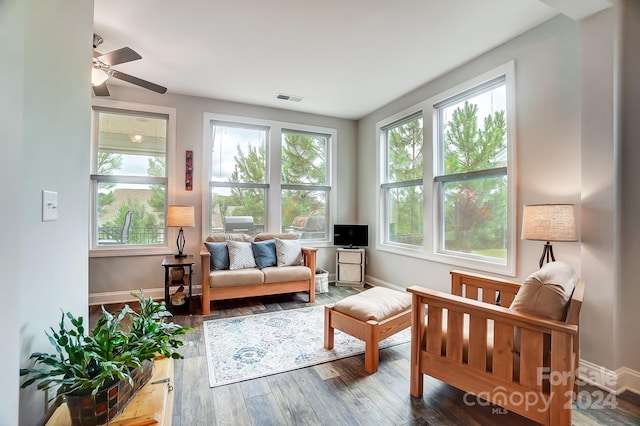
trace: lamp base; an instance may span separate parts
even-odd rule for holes
[[[552,246],[548,240],[544,246],[544,247],[542,255],[539,260],[539,266],[541,269],[546,258],[546,262],[549,263],[550,259],[555,262],[555,257],[554,255]]]
[[[176,242],[177,242],[178,254],[175,255],[175,258],[183,258],[187,256],[188,255],[183,252],[185,244],[185,239],[183,229],[181,226],[178,233],[178,236]]]

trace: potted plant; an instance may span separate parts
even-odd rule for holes
[[[73,425],[106,423],[119,414],[136,392],[151,377],[153,361],[157,355],[177,359],[184,358],[177,350],[186,343],[178,337],[194,329],[166,321],[171,314],[166,310],[165,303],[146,299],[141,290],[140,295],[131,293],[141,303],[138,312],[128,305],[112,314],[102,307],[102,313],[95,326],[87,334],[83,318],[63,312],[57,330],[51,327],[51,332],[45,332],[56,353],[33,353],[29,358],[34,360],[34,368],[20,369],[20,375],[29,377],[20,387],[24,388],[36,383],[39,390],[47,390],[57,387],[56,395],[52,397],[58,405],[64,398],[68,404]],[[93,406],[96,410],[86,410],[87,405]],[[67,319],[71,326],[67,327]]]

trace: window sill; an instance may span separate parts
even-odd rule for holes
[[[449,265],[458,267],[462,267],[476,270],[482,272],[498,274],[511,277],[516,277],[515,269],[508,265],[501,264],[494,262],[471,259],[444,254],[428,253],[423,251],[423,247],[417,247],[414,249],[385,244],[378,244],[377,250],[415,258]]]
[[[174,253],[174,250],[167,247],[127,247],[123,246],[121,247],[102,247],[90,249],[89,254],[89,258],[110,257],[120,257],[141,256],[168,255]]]

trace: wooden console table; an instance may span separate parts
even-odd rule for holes
[[[173,359],[167,358],[155,360],[153,375],[149,382],[143,386],[122,412],[111,421],[108,426],[132,426],[155,425],[171,426],[172,420],[174,390],[173,392],[174,377]],[[71,426],[71,422],[66,404],[64,402],[54,413],[46,424],[48,426]],[[152,384],[157,381],[162,383]],[[168,378],[170,381],[163,381]]]

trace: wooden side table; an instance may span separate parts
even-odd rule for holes
[[[188,255],[185,257],[165,256],[163,259],[162,264],[165,274],[165,303],[169,311],[172,306],[169,294],[170,287],[175,286],[186,285],[185,279],[188,279],[188,306],[189,314],[192,314],[192,285],[193,267],[195,264],[194,255]],[[188,272],[182,279],[176,280],[172,280],[170,277],[170,269],[173,267],[188,267]]]

